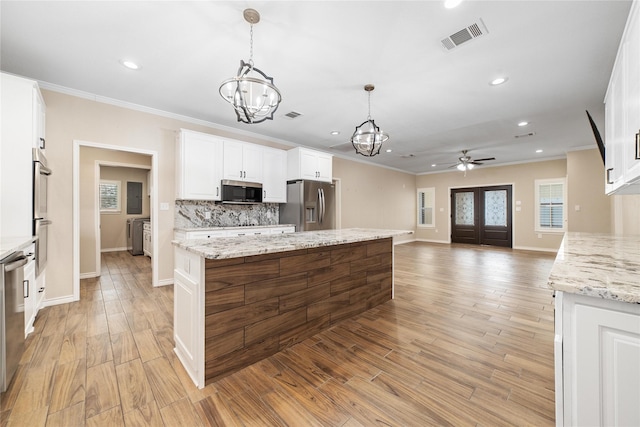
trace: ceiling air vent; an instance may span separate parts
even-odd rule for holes
[[[478,21],[442,39],[441,42],[444,48],[449,51],[470,40],[472,40],[488,33],[488,31],[481,18]]]
[[[294,119],[302,115],[303,114],[295,111],[291,111],[291,112],[284,114],[284,116],[290,118],[290,119]]]

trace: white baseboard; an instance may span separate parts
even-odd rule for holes
[[[126,251],[130,249],[130,248],[125,247],[121,247],[119,248],[115,248],[101,249],[101,253],[111,252],[115,252]]]
[[[519,246],[515,247],[514,245],[513,249],[520,250],[536,251],[547,252],[557,253],[558,249],[556,248],[551,248],[533,247]]]
[[[67,296],[52,298],[51,299],[45,298],[45,299],[42,303],[42,307],[54,306],[57,305],[69,303],[77,301],[78,300],[74,299],[73,295],[69,295],[71,296]]]
[[[99,277],[99,276],[100,275],[95,272],[89,272],[87,273],[80,273],[79,278],[82,279],[94,278]]]
[[[158,282],[157,287],[164,286],[172,285],[174,284],[174,280],[173,278],[169,278],[169,279],[158,280]]]
[[[446,244],[450,244],[450,242],[446,240],[442,240],[424,239],[415,239],[415,241],[422,242],[435,243]]]

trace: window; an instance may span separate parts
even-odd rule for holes
[[[418,209],[417,215],[418,221],[418,226],[425,227],[435,227],[435,217],[434,213],[435,197],[435,190],[434,186],[429,188],[424,188],[418,189],[417,195],[418,201],[417,205]]]
[[[121,205],[120,201],[121,197],[121,181],[100,180],[99,188],[100,206],[100,213],[119,213],[121,210]]]
[[[559,179],[555,179],[535,180],[535,187],[536,209],[536,222],[535,231],[541,231],[561,232],[565,231],[566,209],[566,183],[564,178]]]

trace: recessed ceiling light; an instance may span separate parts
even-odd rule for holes
[[[538,149],[537,151],[536,149],[536,153],[541,153],[544,151],[542,149]]]
[[[134,62],[129,60],[120,60],[121,65],[122,65],[127,68],[132,70],[136,70],[140,69],[140,66]]]
[[[518,126],[522,127],[525,126],[526,126],[530,123],[526,121],[522,121],[518,123]]]
[[[387,149],[386,152],[388,153],[392,152],[392,149]]]
[[[490,85],[495,86],[500,85],[508,81],[508,77],[500,77],[493,79],[490,83]]]
[[[431,167],[436,167],[437,165],[436,164],[432,164]]]
[[[450,9],[457,7],[462,1],[463,0],[445,0],[444,3],[445,8]]]
[[[335,131],[331,131],[330,134],[336,136],[334,135],[339,135],[340,133],[340,131],[334,130]]]

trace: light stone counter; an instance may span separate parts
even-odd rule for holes
[[[640,303],[640,236],[623,236],[619,235],[569,232],[565,236],[559,250],[547,284],[554,290],[631,303]]]
[[[237,226],[231,226],[209,227],[175,227],[173,231],[181,232],[204,231],[232,230],[252,229],[267,228],[271,229],[274,228],[280,228],[296,226],[293,224],[276,224],[274,225],[259,225]]]
[[[16,251],[21,250],[25,248],[36,240],[35,236],[25,236],[21,237],[3,237],[0,241],[0,259],[5,257]]]
[[[363,229],[351,229],[313,231],[283,234],[233,237],[223,237],[212,239],[179,240],[171,242],[176,246],[197,254],[208,259],[224,259],[251,256],[342,244],[346,244],[410,234],[413,231],[393,230]]]

